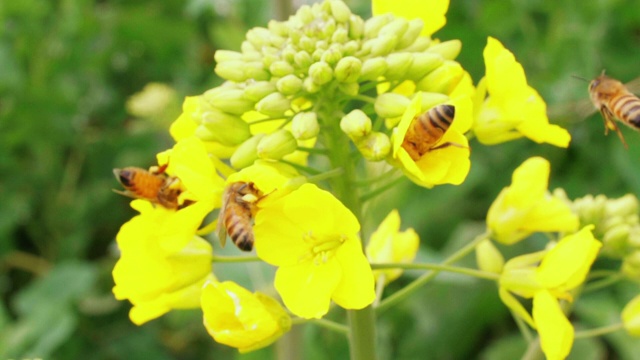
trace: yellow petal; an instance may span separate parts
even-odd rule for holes
[[[391,13],[396,16],[405,18],[409,20],[419,18],[423,20],[425,25],[421,34],[423,36],[430,36],[446,24],[446,19],[445,15],[448,9],[449,4],[449,0],[404,0],[401,2],[389,0],[372,0],[372,11],[374,16],[381,15],[387,13]]]
[[[198,124],[193,118],[192,115],[196,110],[199,105],[199,97],[186,97],[183,103],[183,112],[172,124],[169,131],[174,140],[177,142],[184,138],[190,137],[194,134]]]
[[[621,314],[621,316],[625,330],[632,336],[640,336],[640,295],[638,295],[630,301],[624,308]]]
[[[548,360],[561,360],[567,357],[572,347],[574,338],[574,331],[573,327],[564,314],[557,300],[547,291],[541,291],[534,296],[533,305],[533,318],[539,333],[542,350]]]
[[[341,267],[342,275],[340,281],[332,295],[332,298],[337,304],[346,309],[361,309],[371,304],[375,300],[374,281],[373,274],[369,263],[363,253],[359,239],[353,238],[346,241],[338,250],[336,254],[337,260]]]

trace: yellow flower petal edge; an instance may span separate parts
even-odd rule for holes
[[[405,0],[401,1],[385,0],[372,0],[372,12],[374,16],[381,15],[387,13],[391,13],[396,16],[402,17],[409,20],[417,18],[422,19],[425,24],[421,34],[423,36],[430,36],[446,24],[446,18],[445,16],[449,6],[449,0]]]
[[[547,291],[541,291],[534,296],[533,303],[533,317],[539,334],[542,349],[545,355],[548,360],[561,360],[567,357],[573,344],[574,338],[574,328],[564,314],[557,300]]]

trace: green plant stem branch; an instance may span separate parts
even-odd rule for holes
[[[385,180],[391,177],[399,171],[397,168],[394,167],[389,170],[379,175],[371,177],[367,179],[362,180],[354,181],[355,186],[368,186],[376,183],[380,181]]]
[[[327,149],[316,148],[312,148],[299,146],[296,149],[296,150],[306,152],[310,154],[321,155],[328,155],[328,153],[329,153]]]
[[[308,176],[307,179],[308,182],[315,183],[332,178],[333,177],[339,176],[343,174],[344,172],[345,171],[341,168],[336,168],[338,169],[333,169],[316,175]]]
[[[218,256],[214,255],[212,258],[213,263],[214,262],[221,263],[232,263],[251,262],[262,261],[256,256]]]
[[[307,174],[317,175],[322,173],[322,172],[314,168],[302,165],[295,163],[282,159],[281,159],[277,161],[286,164],[302,172],[309,173]]]
[[[575,333],[575,339],[586,338],[600,336],[609,334],[620,330],[624,328],[623,323],[617,323],[601,327],[588,330],[579,331]]]
[[[468,268],[459,267],[436,264],[418,263],[413,263],[409,264],[405,263],[381,263],[375,264],[371,264],[372,269],[402,269],[409,270],[413,269],[424,270],[432,270],[462,274],[486,280],[497,281],[499,280],[499,274],[479,270]]]
[[[351,147],[350,140],[340,129],[339,121],[330,121],[342,118],[340,109],[336,109],[332,101],[318,101],[315,107],[322,125],[322,138],[326,147],[330,152],[329,158],[332,168],[342,168],[344,172],[343,176],[329,178],[332,192],[356,217],[362,224],[362,206],[357,189],[353,184],[356,177],[356,166],[357,162],[352,160],[348,155]],[[376,345],[376,329],[375,314],[371,305],[359,310],[348,310],[350,356],[351,360],[373,360],[377,358]]]
[[[512,312],[511,311],[512,316],[514,319],[519,330],[527,343],[531,343],[535,338],[535,337],[532,332],[527,323],[521,318],[517,316]]]
[[[352,97],[354,99],[360,100],[369,103],[374,104],[376,100],[375,98],[368,96],[360,94],[359,94]]]
[[[540,340],[539,338],[535,338],[535,339],[529,342],[529,345],[525,353],[521,359],[522,360],[544,360],[545,358],[544,354],[540,345]]]
[[[592,282],[586,285],[585,286],[583,292],[586,293],[595,291],[616,283],[624,279],[625,279],[625,275],[621,273],[615,273],[615,274],[597,281]]]
[[[312,319],[292,318],[292,325],[313,324],[333,331],[348,336],[349,332],[349,328],[345,325],[337,323],[333,321],[325,319]]]
[[[397,292],[384,299],[376,309],[376,313],[381,313],[392,307],[435,278],[440,272],[440,270],[433,270],[424,274]],[[451,255],[441,264],[445,266],[453,264],[472,252],[478,244],[489,236],[488,232],[478,236],[468,244]]]
[[[364,203],[376,197],[377,196],[382,194],[388,190],[395,187],[399,183],[405,179],[404,175],[399,177],[393,180],[388,183],[377,188],[369,192],[364,194],[360,197],[360,201]]]

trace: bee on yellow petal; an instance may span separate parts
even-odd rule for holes
[[[418,160],[427,152],[451,146],[465,147],[461,145],[449,142],[438,144],[453,122],[455,115],[455,107],[452,105],[443,104],[437,106],[422,114],[415,117],[412,121],[405,136],[402,146],[414,161]]]
[[[227,186],[223,195],[223,203],[219,213],[218,223],[218,237],[223,247],[226,242],[226,236],[228,235],[239,249],[245,251],[251,251],[254,243],[253,224],[253,215],[255,214],[257,202],[264,196],[251,182],[234,182]]]
[[[178,178],[169,176],[165,172],[167,165],[157,167],[153,167],[149,170],[136,167],[127,167],[120,169],[116,168],[113,171],[116,178],[126,190],[124,191],[114,190],[115,192],[129,197],[147,200],[169,209],[178,209],[179,205],[178,198],[182,191]]]

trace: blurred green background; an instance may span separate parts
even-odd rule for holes
[[[175,312],[137,328],[128,319],[129,304],[113,299],[111,270],[118,256],[113,242],[120,225],[134,215],[126,200],[110,191],[118,186],[111,172],[113,167],[153,165],[156,153],[173,145],[166,128],[179,113],[182,96],[198,94],[220,83],[213,73],[213,54],[216,49],[238,49],[248,27],[263,25],[278,14],[282,1],[246,0],[57,0],[0,1],[0,296],[0,358],[86,359],[260,359],[274,357],[273,347],[241,357],[235,350],[216,344],[205,332],[199,311]],[[530,83],[543,95],[550,107],[551,121],[567,127],[574,138],[568,150],[521,140],[489,148],[472,141],[472,171],[463,186],[441,186],[429,191],[407,182],[395,189],[372,213],[371,228],[389,212],[389,203],[400,210],[404,227],[415,227],[422,237],[421,260],[437,261],[481,232],[486,211],[498,192],[509,183],[512,170],[529,156],[542,155],[552,162],[551,188],[564,187],[571,198],[603,193],[611,197],[640,192],[640,134],[622,129],[630,146],[627,152],[614,134],[604,138],[602,121],[596,114],[586,119],[576,114],[576,102],[587,99],[586,83],[571,76],[593,78],[602,70],[626,82],[640,75],[640,7],[632,0],[566,1],[537,0],[452,2],[446,27],[435,35],[443,40],[461,38],[464,48],[458,59],[478,82],[484,71],[482,52],[488,35],[499,38],[523,64]],[[446,274],[379,319],[381,359],[512,359],[520,356],[525,347],[509,314],[499,302],[494,285]],[[618,287],[615,292],[597,293],[576,309],[578,327],[591,328],[616,321],[621,301],[638,288]],[[603,339],[577,342],[572,359],[638,359],[640,345],[620,332]],[[348,358],[348,344],[341,336],[307,325],[300,339],[307,359]],[[171,88],[158,112],[146,113],[127,106],[127,99],[151,83],[164,83]],[[371,4],[365,0],[346,1],[354,11],[368,18]],[[395,290],[418,274],[408,273],[387,291]]]

